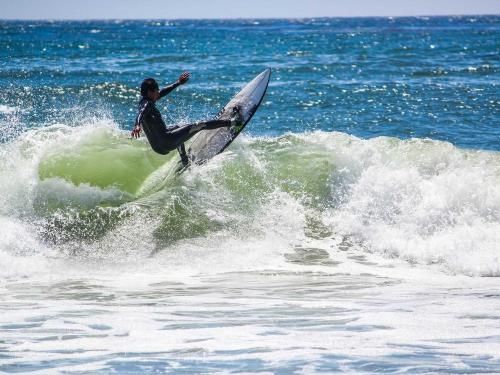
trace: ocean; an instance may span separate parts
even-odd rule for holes
[[[404,18],[330,18],[281,20],[13,21],[0,22],[0,373],[82,374],[135,373],[213,373],[306,374],[329,373],[499,373],[500,367],[500,16],[465,16]],[[130,139],[142,79],[153,76],[162,86],[175,81],[183,70],[191,71],[191,80],[157,103],[169,125],[212,118],[243,85],[269,66],[273,71],[266,98],[247,128],[225,152],[173,179],[166,175],[165,165],[178,156],[173,152],[165,156],[153,153],[145,139]]]

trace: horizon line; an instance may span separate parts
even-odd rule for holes
[[[183,17],[175,18],[106,18],[38,18],[0,18],[0,21],[24,21],[28,22],[35,21],[49,22],[60,21],[196,21],[239,20],[251,20],[255,21],[262,20],[303,20],[326,19],[368,18],[381,18],[385,19],[404,18],[432,18],[455,17],[500,17],[500,14],[481,14],[477,13],[455,14],[452,13],[448,14],[435,14],[431,15],[427,14],[415,15],[394,15],[346,16],[344,15],[336,16],[284,17],[268,17],[264,16],[260,17],[231,17],[209,18],[181,18]]]

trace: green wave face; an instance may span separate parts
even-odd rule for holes
[[[85,206],[91,208],[103,205],[103,201],[113,202],[115,206],[127,201],[150,200],[149,195],[169,188],[169,183],[175,183],[176,178],[171,171],[178,158],[175,151],[166,156],[155,154],[146,142],[128,139],[124,133],[111,129],[97,128],[83,135],[75,136],[73,141],[71,136],[58,141],[43,154],[38,165],[39,189],[48,195],[50,191],[74,189],[75,194],[58,194],[59,199],[69,206],[78,206],[78,191],[88,196],[93,194],[97,197]],[[212,194],[219,195],[226,193],[241,204],[248,204],[249,199],[261,197],[278,189],[307,204],[314,205],[328,204],[332,197],[332,184],[338,176],[336,172],[335,158],[323,144],[312,144],[306,138],[289,135],[274,139],[256,139],[244,147],[236,145],[204,166],[193,166],[182,179],[191,178],[206,170],[205,180],[199,180],[193,189],[204,189],[203,185],[210,181],[219,187]],[[117,194],[127,198],[122,201],[114,199]]]
[[[175,151],[166,157],[153,153],[147,143],[128,139],[123,133],[112,129],[98,128],[82,134],[69,135],[56,142],[44,152],[38,165],[38,183],[35,190],[33,202],[36,214],[45,223],[41,231],[46,239],[57,243],[100,240],[125,222],[139,220],[136,211],[141,211],[139,227],[145,222],[152,224],[155,229],[151,234],[156,246],[162,247],[183,239],[202,236],[222,230],[237,231],[244,227],[252,227],[270,201],[281,199],[276,192],[289,196],[307,206],[316,207],[327,202],[330,195],[330,179],[335,167],[324,148],[309,145],[302,139],[295,137],[253,141],[249,144],[236,143],[232,148],[203,166],[194,166],[178,178],[171,172],[178,158]]]
[[[98,129],[75,143],[64,144],[55,147],[46,154],[40,162],[38,174],[41,181],[53,178],[60,178],[77,186],[85,184],[103,189],[107,189],[112,187],[129,194],[134,195],[147,177],[170,158],[154,153],[146,142],[141,142],[126,138],[124,134],[106,129]]]

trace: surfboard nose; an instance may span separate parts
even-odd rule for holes
[[[268,68],[264,70],[260,75],[264,76],[262,77],[268,79],[269,79],[269,78],[271,74],[271,68]]]
[[[266,81],[267,83],[270,79],[271,73],[271,68],[267,68],[259,74],[252,80],[250,84],[257,85],[258,85],[258,82]]]

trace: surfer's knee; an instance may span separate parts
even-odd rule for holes
[[[151,145],[152,149],[157,153],[161,155],[165,155],[169,153],[172,150],[162,147],[158,147],[158,145]]]
[[[161,155],[165,155],[169,153],[173,149],[170,144],[165,143],[167,142],[157,141],[152,141],[154,142],[150,142],[150,144],[153,150],[157,153]]]
[[[154,149],[155,152],[161,155],[166,155],[172,150],[158,149]]]

